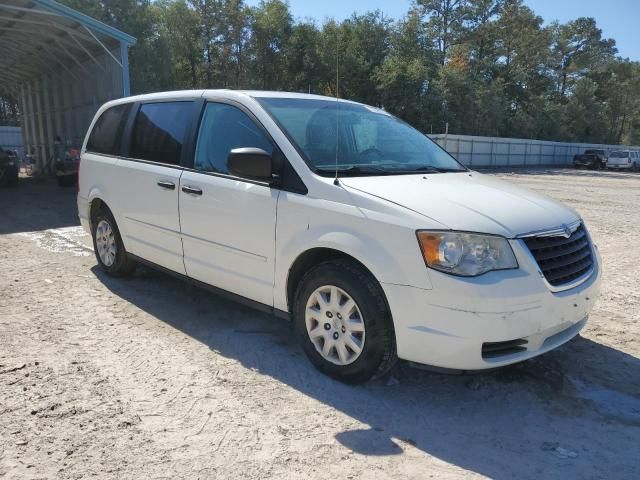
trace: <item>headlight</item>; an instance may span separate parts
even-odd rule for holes
[[[510,245],[505,238],[497,236],[455,232],[418,231],[417,236],[424,259],[427,265],[432,268],[447,273],[463,276],[477,276],[492,270],[514,269],[519,267]]]

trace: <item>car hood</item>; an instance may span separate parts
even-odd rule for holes
[[[404,175],[365,177],[346,177],[340,179],[341,183],[352,190],[352,194],[369,194],[401,206],[425,216],[453,230],[487,233],[500,235],[510,238],[525,234],[554,228],[574,222],[579,219],[578,214],[572,209],[545,196],[487,175],[473,172],[418,175]]]

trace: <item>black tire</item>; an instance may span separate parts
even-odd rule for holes
[[[121,277],[128,276],[133,274],[137,266],[136,262],[129,257],[124,246],[120,233],[115,220],[108,208],[102,207],[93,217],[91,221],[94,252],[99,266],[107,274],[114,277]],[[107,222],[111,228],[116,247],[116,252],[115,259],[111,265],[106,265],[100,257],[96,240],[97,236],[97,228],[101,221]]]
[[[0,171],[0,186],[14,187],[18,185],[19,176],[18,169],[14,166],[7,166],[2,173]]]
[[[309,270],[300,281],[295,294],[292,312],[295,329],[306,355],[318,370],[335,379],[348,384],[357,384],[382,375],[389,371],[397,360],[394,330],[391,315],[382,289],[373,276],[356,262],[342,259],[323,262]],[[305,320],[306,303],[314,291],[325,285],[333,285],[347,293],[356,303],[361,312],[366,334],[362,351],[354,362],[346,365],[338,365],[325,359],[318,351],[308,335]]]

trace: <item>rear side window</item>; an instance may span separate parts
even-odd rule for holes
[[[217,103],[207,103],[202,121],[197,144],[194,165],[195,170],[210,172],[228,173],[227,160],[230,151],[236,148],[255,147],[265,150],[268,154],[273,154],[273,146],[267,137],[248,115],[238,108],[230,105]]]
[[[193,102],[168,102],[164,103],[155,103],[143,104],[137,114],[133,127],[129,157],[174,165],[179,165],[186,132],[189,127],[192,113]]]
[[[610,156],[610,157],[615,158],[628,158],[629,156],[629,152],[621,151],[614,151]]]
[[[131,104],[123,104],[109,108],[102,113],[95,124],[87,142],[87,150],[91,152],[112,155],[120,155],[120,142],[125,121],[131,108]]]

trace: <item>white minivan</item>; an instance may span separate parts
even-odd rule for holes
[[[82,226],[92,234],[97,261],[103,270],[114,277],[132,273],[137,263],[147,264],[292,321],[306,353],[318,369],[344,382],[357,383],[388,370],[396,358],[456,371],[486,369],[525,360],[555,348],[579,334],[598,295],[601,272],[598,253],[580,216],[573,210],[542,195],[465,168],[429,138],[383,110],[361,104],[319,96],[279,92],[202,90],[159,93],[115,100],[102,106],[95,116],[82,149],[79,179],[78,209]]]

